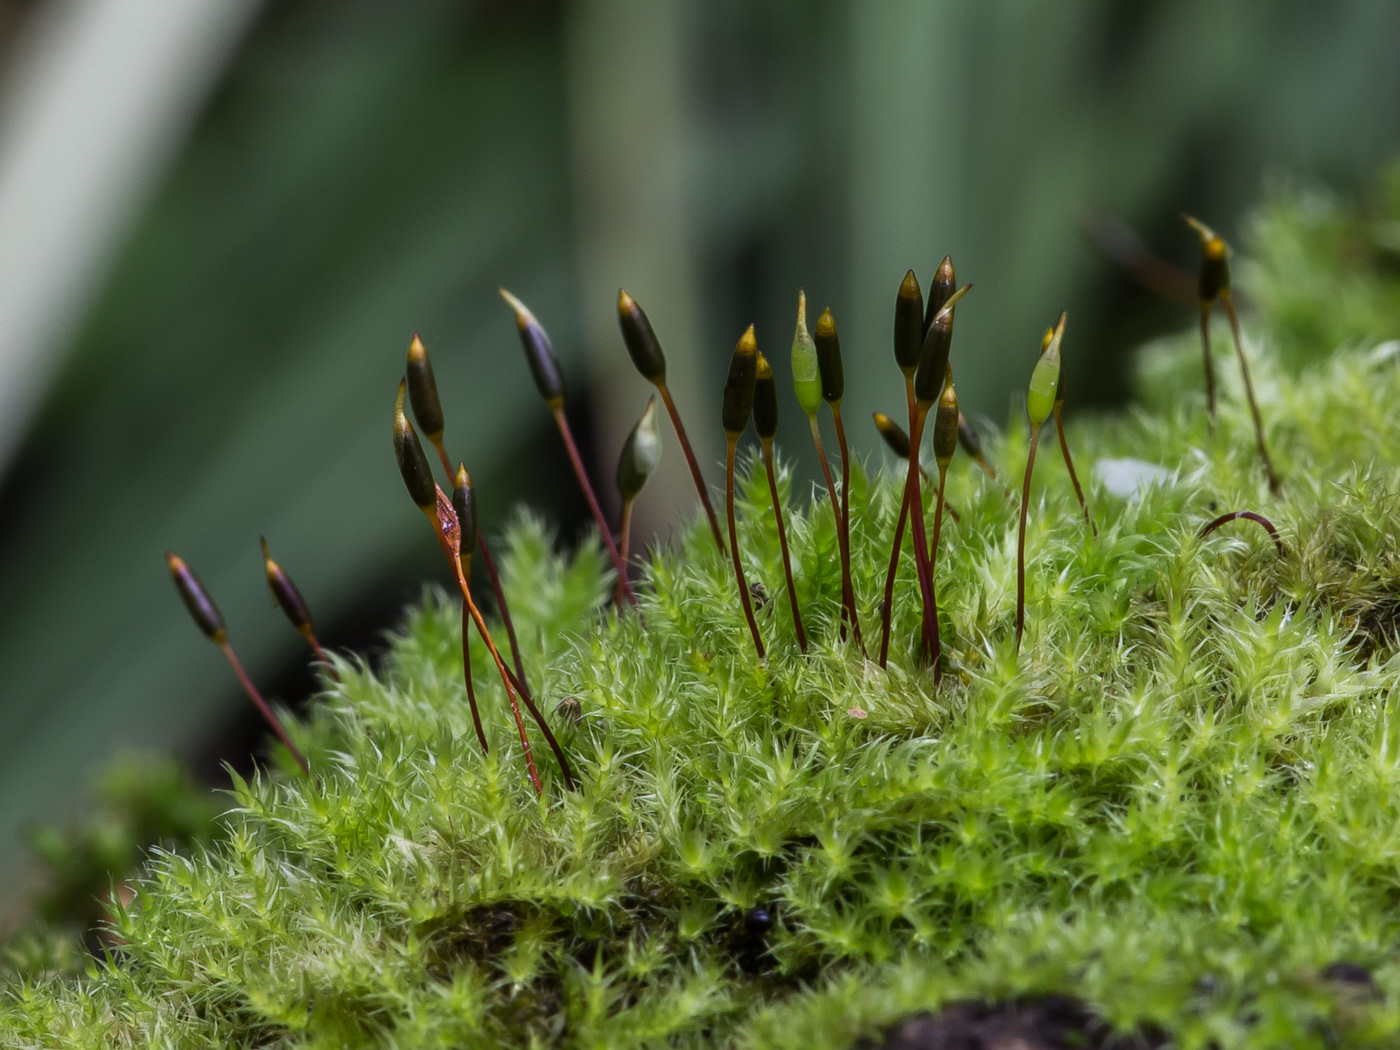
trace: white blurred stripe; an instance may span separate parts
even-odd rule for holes
[[[59,365],[108,263],[139,207],[152,190],[258,9],[262,0],[53,0],[39,7],[25,34],[15,42],[14,60],[0,93],[0,476],[4,472]]]

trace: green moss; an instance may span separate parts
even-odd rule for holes
[[[464,698],[457,603],[433,591],[408,616],[378,674],[347,660],[296,734],[318,774],[314,782],[280,774],[239,785],[224,839],[200,852],[158,855],[114,929],[126,946],[81,977],[15,980],[0,1002],[6,1045],[432,1047],[512,1045],[842,1047],[949,999],[1060,991],[1082,997],[1116,1026],[1157,1025],[1184,1046],[1393,1046],[1400,1037],[1400,663],[1400,413],[1400,362],[1361,329],[1331,337],[1343,349],[1283,360],[1253,344],[1256,381],[1285,493],[1269,496],[1232,359],[1222,358],[1223,399],[1214,435],[1206,434],[1197,345],[1190,332],[1149,349],[1143,378],[1157,408],[1071,428],[1080,463],[1129,456],[1167,467],[1168,479],[1126,499],[1090,485],[1098,537],[1090,539],[1058,456],[1044,449],[1030,508],[1027,639],[1014,655],[1016,501],[960,458],[947,484],[962,521],[946,524],[937,577],[948,669],[938,692],[912,652],[919,608],[911,552],[900,569],[889,672],[839,643],[840,564],[830,513],[801,499],[787,513],[811,655],[797,653],[761,467],[746,483],[740,530],[747,566],[772,597],[758,613],[771,658],[754,658],[730,570],[701,523],[647,566],[640,617],[608,612],[609,578],[595,546],[565,559],[537,521],[521,516],[508,531],[503,567],[533,684],[548,704],[584,786],[569,794],[541,749],[544,797],[531,791],[502,691],[480,646],[472,656],[493,753],[479,754]],[[873,633],[902,474],[852,471],[852,569],[868,637]],[[1288,544],[1285,557],[1248,521],[1196,538],[1215,513],[1248,507],[1269,515]],[[1323,968],[1342,959],[1369,967],[1382,995],[1371,1001],[1322,978]],[[1026,430],[1017,425],[990,447],[1006,478],[1025,464]],[[1265,293],[1250,333],[1276,331]]]

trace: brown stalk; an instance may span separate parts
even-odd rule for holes
[[[1280,489],[1280,483],[1275,471],[1267,448],[1260,414],[1254,393],[1251,375],[1243,347],[1240,329],[1230,290],[1225,287],[1220,294],[1227,316],[1240,366],[1255,430],[1260,455],[1266,469],[1270,490],[1277,494]]]
[[[794,626],[800,649],[805,654],[808,650],[808,644],[800,611],[791,564],[784,519],[772,451],[773,441],[771,439],[761,440],[761,444],[780,545]]]
[[[899,556],[910,506],[910,490],[906,479],[892,547],[890,566],[887,575],[882,606],[882,627],[879,664],[883,669],[887,664],[892,612],[893,592]],[[906,369],[905,374],[907,399],[910,422],[910,453],[908,461],[917,470],[921,470],[913,453],[913,434],[917,411],[912,369]]]
[[[279,739],[297,762],[305,775],[310,775],[309,763],[302,753],[292,741],[279,720],[249,678],[237,657],[230,643],[226,639],[217,643],[237,676],[245,692],[253,702]]]
[[[506,630],[512,653],[516,676],[524,696],[529,694],[520,648],[509,607],[483,530],[478,532],[477,542],[497,606]],[[454,477],[454,469],[446,453],[441,434],[433,443],[448,477]]]
[[[748,583],[740,559],[736,525],[735,510],[734,477],[737,435],[726,435],[726,509],[732,561],[740,594],[742,607],[759,660],[766,660],[766,651],[753,613]]]
[[[1197,535],[1202,539],[1223,525],[1238,519],[1252,520],[1266,530],[1275,544],[1280,557],[1286,556],[1286,548],[1277,530],[1271,521],[1259,513],[1247,510],[1242,510],[1221,515],[1205,525]]]
[[[628,562],[630,541],[631,519],[634,500],[629,498],[623,501],[621,513],[619,545],[621,556],[625,566]],[[621,606],[623,599],[622,581],[619,577],[616,589],[616,603]]]
[[[634,608],[637,602],[626,568],[588,478],[562,404],[556,403],[550,406],[576,475],[584,492],[589,507],[616,570],[623,595]]]
[[[1025,559],[1024,554],[1027,523],[1029,492],[1041,427],[1039,423],[1031,425],[1030,442],[1022,493],[1018,539],[1018,557],[1016,632],[1016,651],[1019,652],[1024,627],[1025,605]]]
[[[1062,416],[1062,401],[1057,401],[1053,410],[1061,452],[1086,522],[1090,525],[1093,535],[1097,537],[1097,529],[1090,515],[1089,509],[1068,447]]]
[[[447,497],[438,489],[437,507],[426,511],[443,551],[454,571],[465,606],[489,650],[505,688],[516,723],[531,781],[537,793],[542,795],[543,789],[537,770],[510,674],[501,658],[483,618],[474,602],[459,559],[459,551],[452,538],[456,533],[455,514]]]
[[[688,467],[717,545],[723,555],[725,549],[718,520],[710,499],[708,491],[681,419],[666,382],[663,380],[655,384],[669,415],[678,438]]]
[[[849,570],[849,551],[843,526],[842,501],[836,487],[824,446],[816,416],[809,416],[810,428],[829,495],[829,501],[832,507],[842,568],[842,616],[840,636],[845,640],[848,620],[852,627],[857,644],[864,650]]]

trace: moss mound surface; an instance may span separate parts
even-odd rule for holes
[[[457,603],[433,592],[411,612],[377,673],[347,660],[296,733],[317,778],[278,774],[237,785],[227,836],[201,853],[158,856],[114,927],[122,947],[81,976],[16,976],[0,999],[1,1041],[13,1046],[653,1046],[845,1047],[899,1037],[915,1014],[956,1003],[1048,1002],[1096,1027],[1189,1046],[1393,1046],[1400,1038],[1400,666],[1400,369],[1395,344],[1358,344],[1289,372],[1280,358],[1252,344],[1256,381],[1284,493],[1268,493],[1232,358],[1218,354],[1224,401],[1213,435],[1206,433],[1196,344],[1187,336],[1149,349],[1144,372],[1158,409],[1070,426],[1079,468],[1126,457],[1164,468],[1166,475],[1128,495],[1089,485],[1098,536],[1090,537],[1052,445],[1039,457],[1028,538],[1028,625],[1019,659],[1013,649],[1017,502],[1004,491],[1026,460],[1024,427],[989,443],[1000,481],[955,462],[937,576],[946,665],[940,689],[916,658],[917,586],[906,540],[888,673],[838,639],[841,578],[831,511],[823,500],[788,507],[798,586],[813,651],[797,652],[761,465],[747,483],[740,530],[748,570],[771,596],[758,612],[770,659],[755,659],[731,572],[702,523],[646,567],[640,619],[606,610],[611,580],[595,547],[565,559],[529,517],[509,529],[503,568],[530,676],[582,781],[567,793],[546,749],[536,748],[545,794],[530,789],[504,695],[478,639],[472,657],[493,751],[481,756],[464,697]],[[878,606],[903,470],[855,471],[851,498],[853,570],[867,642],[878,638]],[[1249,521],[1197,538],[1216,514],[1249,507],[1277,524],[1286,554]],[[1249,331],[1270,331],[1264,298]]]

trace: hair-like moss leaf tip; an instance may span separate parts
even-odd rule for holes
[[[562,371],[547,333],[529,309],[518,298],[502,287],[498,287],[498,293],[514,312],[518,331],[531,373],[542,396],[552,408],[562,404],[565,396]]]
[[[219,610],[195,574],[179,556],[167,551],[165,555],[171,576],[192,618],[201,632],[217,643],[223,645],[227,638],[226,626]]]
[[[624,501],[630,501],[638,495],[658,465],[662,454],[661,436],[656,416],[656,399],[654,394],[648,401],[645,411],[630,431],[624,443],[619,459],[616,478],[619,491]]]
[[[624,290],[620,289],[618,299],[619,322],[626,348],[638,372],[646,379],[656,385],[665,381],[666,363],[662,349],[647,316],[638,303]]]
[[[264,560],[265,573],[273,601],[279,606],[292,624],[300,631],[305,632],[313,629],[309,608],[296,586],[282,568],[273,560],[265,537],[259,537]]]
[[[419,336],[415,333],[408,349],[406,363],[406,377],[409,400],[416,420],[430,441],[439,441],[444,430],[444,418],[433,371],[426,349]]]
[[[393,436],[394,452],[401,476],[414,503],[426,513],[431,513],[437,501],[436,488],[429,464],[417,435],[404,412],[406,379],[399,384],[395,405]]]

